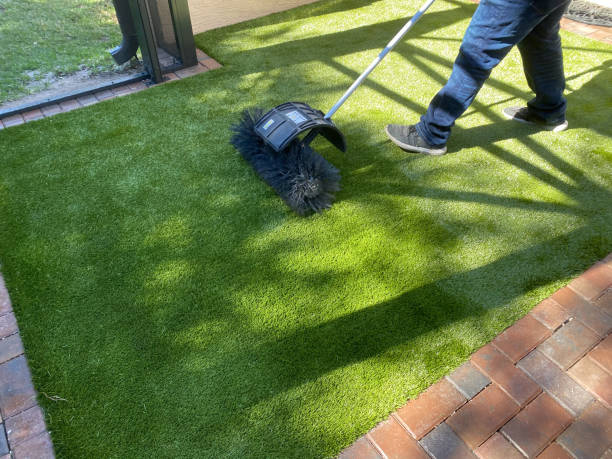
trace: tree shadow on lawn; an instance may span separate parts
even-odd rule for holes
[[[353,54],[368,50],[381,50],[399,29],[406,23],[406,19],[402,18],[360,26],[354,28],[301,39],[290,40],[270,45],[227,53],[223,46],[223,40],[216,44],[213,53],[224,63],[248,61],[260,64],[255,68],[242,65],[241,74],[264,71],[268,68],[284,67],[312,61],[325,61],[342,55]],[[436,11],[426,13],[410,33],[409,39],[417,39],[430,32],[438,30],[441,26],[448,27],[469,17],[475,9],[475,5],[459,3],[457,7],[452,9]],[[196,42],[202,47],[206,47],[206,34],[202,36],[196,36]],[[274,57],[268,61],[264,56]]]

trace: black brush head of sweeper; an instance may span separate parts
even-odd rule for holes
[[[263,181],[267,183],[284,200],[287,205],[299,215],[304,216],[330,208],[335,198],[334,193],[340,190],[340,173],[337,169],[296,136],[286,143],[281,151],[277,151],[256,132],[256,127],[267,113],[260,109],[251,109],[243,112],[241,120],[231,128],[234,134],[231,140],[232,144],[253,168]]]

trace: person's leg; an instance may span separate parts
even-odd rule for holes
[[[512,47],[523,39],[546,15],[531,6],[531,0],[482,0],[477,9],[466,32],[457,58],[454,64],[452,73],[447,83],[432,100],[425,115],[421,116],[421,121],[415,126],[419,134],[430,145],[444,145],[447,141],[455,121],[467,109],[495,66],[505,57]]]
[[[545,122],[565,121],[566,100],[563,95],[565,84],[561,40],[559,35],[560,21],[570,1],[563,1],[545,17],[518,45],[522,58],[525,73],[528,84],[535,94],[535,98],[528,102],[529,112]]]

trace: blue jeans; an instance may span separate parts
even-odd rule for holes
[[[559,35],[560,20],[568,5],[569,0],[481,0],[466,32],[449,80],[432,100],[426,113],[416,127],[420,136],[432,145],[442,145],[447,142],[455,121],[469,106],[495,66],[503,59],[514,45],[518,45],[527,81],[536,97],[527,103],[530,111],[544,121],[554,121],[565,118],[566,101],[563,95],[565,84],[561,43]]]

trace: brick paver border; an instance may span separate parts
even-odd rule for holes
[[[40,109],[36,109],[20,114],[14,115],[0,119],[0,129],[20,125],[25,123],[54,115],[58,113],[68,112],[76,109],[103,101],[135,93],[148,88],[151,84],[144,81],[137,82],[124,85],[111,89],[104,89],[89,95],[79,97],[67,100],[58,104],[49,105]],[[222,66],[214,59],[210,57],[200,50],[196,49],[198,59],[198,63],[194,66],[178,70],[174,72],[164,74],[166,82],[185,78],[219,68]]]
[[[612,253],[539,304],[526,316],[505,330],[488,344],[476,351],[466,363],[406,404],[340,454],[339,459],[409,458],[428,457],[436,459],[459,458],[503,459],[540,458],[612,458]]]
[[[21,458],[28,458],[45,459],[54,457],[52,442],[44,420],[44,415],[37,402],[37,394],[33,386],[17,324],[8,293],[3,278],[0,272],[0,459]]]

